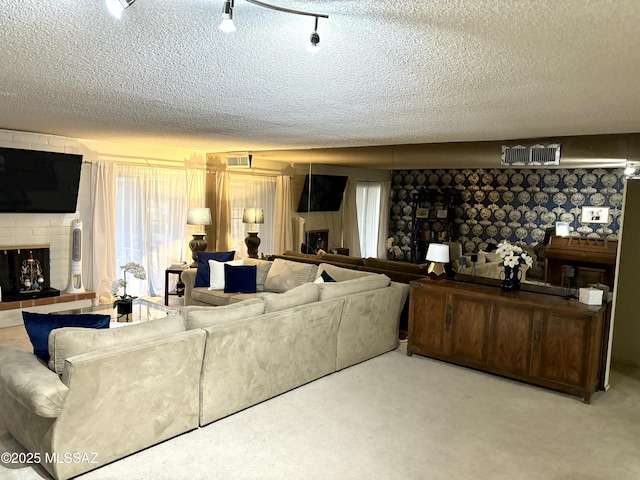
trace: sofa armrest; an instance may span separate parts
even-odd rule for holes
[[[52,371],[46,366],[32,353],[16,346],[2,345],[0,349],[0,388],[22,405],[40,417],[54,418],[60,416],[69,389],[60,379],[56,373]]]
[[[195,268],[188,268],[181,273],[180,277],[185,286],[184,297],[184,304],[189,305],[193,304],[191,295],[195,284],[197,269]]]

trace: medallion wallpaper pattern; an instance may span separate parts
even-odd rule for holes
[[[543,168],[515,169],[504,169],[394,170],[392,174],[389,233],[404,254],[398,260],[411,261],[413,238],[421,228],[436,230],[444,226],[438,222],[426,222],[420,218],[415,219],[416,202],[419,190],[424,186],[429,190],[440,191],[451,191],[455,210],[450,217],[452,221],[452,240],[460,241],[466,254],[486,249],[489,244],[496,244],[505,239],[513,243],[518,242],[534,245],[543,240],[547,228],[554,226],[556,221],[567,222],[572,235],[617,239],[622,208],[625,169],[547,169]],[[603,223],[582,223],[582,207],[609,207],[609,216]],[[415,234],[414,221],[418,222]]]

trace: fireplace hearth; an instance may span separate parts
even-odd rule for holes
[[[25,246],[0,247],[0,285],[2,289],[2,302],[12,302],[33,299],[60,296],[60,291],[50,286],[50,250],[48,245],[29,245]]]

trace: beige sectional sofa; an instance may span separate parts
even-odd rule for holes
[[[221,307],[187,306],[178,315],[115,329],[99,330],[68,328],[53,330],[49,337],[50,364],[46,365],[31,353],[16,347],[0,346],[0,414],[9,432],[29,451],[39,455],[42,464],[56,479],[67,479],[103,465],[182,433],[210,423],[328,374],[397,348],[399,316],[408,294],[408,286],[390,281],[385,275],[348,270],[330,265],[319,265],[313,273],[316,279],[325,271],[337,282],[325,283],[303,282],[282,293],[264,292],[254,297]],[[87,462],[51,462],[69,452],[89,455]]]

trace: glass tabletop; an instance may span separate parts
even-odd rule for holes
[[[167,307],[160,303],[157,303],[150,299],[142,298],[138,298],[132,301],[132,312],[128,319],[125,315],[119,315],[116,308],[113,308],[112,304],[105,304],[56,312],[62,314],[88,314],[92,313],[99,314],[109,314],[111,317],[111,323],[113,327],[115,323],[124,325],[134,323],[138,323],[165,317],[169,315],[177,314],[179,310],[175,307]]]

